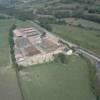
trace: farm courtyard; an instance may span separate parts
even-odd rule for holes
[[[88,74],[88,66],[86,62],[78,56],[74,55],[70,56],[69,56],[66,62],[67,62],[67,64],[63,64],[55,62],[47,63],[45,64],[35,65],[31,67],[27,67],[27,68],[21,71],[20,70],[20,75],[23,91],[25,96],[27,100],[68,100],[95,100],[94,96],[93,96],[89,81]]]

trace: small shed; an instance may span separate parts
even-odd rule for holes
[[[73,50],[66,47],[65,49],[64,47],[64,51],[66,55],[72,55],[73,51]]]

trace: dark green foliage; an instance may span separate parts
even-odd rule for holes
[[[54,55],[55,60],[54,58],[55,63],[56,62],[59,62],[63,64],[67,64],[68,61],[66,60],[68,60],[66,55],[62,53],[58,53],[60,54]]]
[[[52,24],[56,22],[56,18],[52,16],[46,15],[41,15],[38,19],[39,21],[43,23]]]
[[[0,14],[0,19],[9,19],[10,17],[9,16],[1,15]]]
[[[19,64],[15,65],[17,66],[18,71],[23,70],[25,67],[21,65],[17,65]]]
[[[66,59],[66,57],[63,53],[59,53],[61,54],[58,54],[58,58],[60,59],[61,63],[65,63]]]
[[[34,16],[33,11],[27,11],[20,9],[22,10],[14,9],[9,9],[11,8],[7,9],[8,10],[4,9],[6,10],[5,13],[11,16],[13,16],[23,21],[29,20],[33,20],[35,18],[35,14]],[[3,10],[3,12],[4,12],[4,11]]]
[[[57,19],[57,20],[55,24],[61,24],[59,25],[66,24],[66,21],[62,19]]]
[[[74,1],[72,0],[60,0],[61,3],[72,3]]]
[[[94,9],[90,9],[89,8],[88,13],[95,13],[97,11]]]
[[[16,27],[17,26],[13,24],[11,28],[9,30],[9,41],[10,47],[11,49],[14,45],[13,36],[13,31]],[[13,49],[9,50],[12,52],[10,53],[14,53]]]
[[[95,0],[59,0],[63,3],[71,3],[76,2],[83,3],[94,4],[95,2]]]
[[[41,34],[41,38],[46,36],[46,32],[44,32]]]
[[[97,95],[96,100],[100,100],[100,97],[98,96]]]
[[[37,14],[46,15],[51,15],[52,13],[52,11],[50,9],[49,11],[44,9],[45,8],[41,8],[37,9],[37,13],[36,11]]]
[[[32,11],[18,11],[16,17],[24,21],[27,20],[33,20],[34,16],[32,13]]]
[[[56,17],[51,17],[47,16],[46,19],[44,16],[43,18],[41,17],[36,20],[38,20],[43,24],[66,24],[66,20],[62,19],[62,17],[54,18]],[[62,16],[61,14],[60,16]],[[65,14],[65,16],[66,16],[66,15]]]
[[[100,16],[92,14],[83,14],[78,16],[80,18],[81,18],[92,21],[98,23],[100,23]]]
[[[48,31],[52,31],[52,29],[51,25],[44,22],[40,22],[40,26],[48,30]]]
[[[13,31],[16,27],[17,26],[13,24],[11,28],[9,30],[9,36],[8,40],[9,38],[10,51],[12,61],[13,65],[13,68],[14,66],[17,70],[18,68],[18,64],[16,62],[14,51],[14,44],[13,35]]]
[[[62,18],[71,17],[71,15],[70,11],[57,11],[59,12],[55,12],[54,16],[57,18]]]

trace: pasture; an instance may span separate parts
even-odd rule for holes
[[[78,56],[73,56],[75,55],[68,57],[68,61],[67,64],[63,64],[54,62],[50,62],[45,64],[35,65],[31,67],[27,67],[27,68],[21,71],[20,70],[20,75],[23,91],[26,98],[26,100],[94,100],[94,99],[90,85],[88,77],[88,67],[86,62]]]
[[[53,30],[53,33],[59,36],[60,36],[66,40],[68,40],[81,46],[95,52],[96,53],[100,55],[100,32],[98,31],[91,30],[87,30],[82,28],[68,25],[57,25],[53,24],[52,26]]]

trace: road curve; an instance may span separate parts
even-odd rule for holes
[[[55,35],[52,33],[47,31],[47,30],[40,26],[35,23],[36,22],[30,21],[30,24],[31,22],[34,26],[35,27],[40,30],[47,33],[47,34],[52,35],[57,38],[59,39],[70,46],[71,47],[75,47],[76,49],[75,50],[83,54],[84,54],[93,59],[100,62],[100,57],[95,54],[95,53],[91,51],[78,46],[78,45],[75,44],[65,40],[61,38],[56,35]]]

